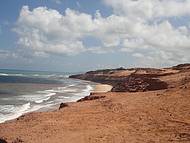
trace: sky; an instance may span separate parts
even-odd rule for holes
[[[80,0],[0,0],[0,69],[7,69],[39,70],[52,71],[85,71],[105,68],[130,67],[162,67],[175,65],[177,64],[190,62],[190,0],[98,0],[94,1]]]

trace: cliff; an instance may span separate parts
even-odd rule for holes
[[[83,74],[75,75],[71,75],[70,78],[75,78],[85,80],[87,80],[100,83],[109,84],[113,86],[113,87],[112,91],[117,92],[137,92],[142,91],[140,92],[159,90],[170,88],[174,88],[176,86],[174,83],[167,81],[167,77],[180,75],[186,73],[190,71],[190,64],[179,64],[181,65],[173,66],[175,67],[157,69],[155,68],[136,68],[126,69],[122,68],[114,69],[109,69],[93,71],[90,71]]]

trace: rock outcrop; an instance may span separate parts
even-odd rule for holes
[[[63,108],[68,107],[68,104],[66,103],[61,103],[59,107],[59,110]]]
[[[134,68],[126,69],[122,68],[114,69],[109,69],[93,71],[86,72],[85,74],[74,75],[70,76],[70,78],[74,78],[96,82],[105,84],[109,84],[113,86],[113,87],[112,91],[117,92],[137,92],[141,91],[145,92],[146,91],[150,91],[166,89],[168,88],[168,84],[167,81],[163,81],[162,77],[166,77],[180,72],[184,72],[188,70],[190,70],[190,64],[183,64],[168,68],[164,68],[160,69],[152,68]]]
[[[152,91],[157,90],[166,89],[168,88],[168,84],[165,82],[161,81],[161,80],[150,77],[149,77],[146,75],[132,75],[128,77],[125,81],[116,83],[114,87],[112,89],[113,92],[139,92]]]
[[[0,143],[7,143],[7,141],[3,139],[0,139]]]
[[[176,66],[173,66],[172,69],[179,70],[189,70],[190,68],[190,64],[188,63],[184,64],[180,64]]]

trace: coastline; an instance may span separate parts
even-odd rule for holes
[[[62,103],[69,104],[74,103],[78,101],[79,100],[84,99],[82,98],[87,97],[91,95],[92,94],[105,93],[111,91],[112,87],[111,85],[105,84],[96,83],[95,88],[94,86],[92,90],[91,90],[89,95],[84,95],[84,97],[80,98],[75,101],[71,102],[73,101],[69,102],[64,102]],[[21,117],[27,116],[27,115],[35,113],[46,112],[53,112],[59,110],[60,105],[61,103],[57,104],[56,104],[49,107],[43,107],[35,111],[30,112],[26,113],[25,113],[14,119],[11,119],[1,123],[0,124],[6,123],[18,120]],[[60,92],[59,94],[61,94]]]
[[[126,142],[135,143],[139,143],[143,142],[152,143],[186,142],[190,141],[189,127],[190,121],[189,123],[190,116],[189,112],[190,106],[190,100],[188,100],[190,96],[190,68],[184,68],[177,69],[178,72],[166,74],[161,70],[156,75],[162,82],[158,80],[151,80],[152,76],[148,74],[141,76],[137,76],[140,87],[146,87],[148,91],[137,91],[131,90],[131,92],[117,92],[109,91],[93,93],[85,99],[77,102],[65,103],[68,104],[59,110],[45,112],[31,113],[21,117],[16,120],[0,124],[0,138],[5,140],[10,143],[18,141],[26,143],[58,143],[62,142],[71,143],[93,143],[97,142],[104,143],[108,142],[112,143],[116,142],[121,143]],[[151,84],[155,85],[163,84],[164,81],[168,84],[167,88],[161,89],[149,88],[150,87],[154,87]],[[132,83],[135,81],[135,86],[137,83],[135,78],[130,78]],[[147,81],[151,86],[144,86]],[[124,86],[119,84],[119,87],[123,90]],[[130,84],[130,88],[134,88],[133,84]],[[141,90],[137,85],[135,89]],[[150,70],[153,71],[153,75],[155,76],[155,70]],[[147,80],[146,76],[151,77]],[[100,84],[99,92],[102,87]],[[174,70],[168,69],[169,72]],[[125,81],[121,80],[121,84]],[[113,80],[110,76],[109,74],[110,79]],[[140,80],[139,77],[143,77]],[[129,88],[127,85],[127,91]]]
[[[112,86],[107,84],[103,84],[97,83],[97,85],[95,85],[95,87],[91,90],[89,95],[85,95],[84,97],[77,100],[73,102],[64,102],[62,103],[69,104],[74,103],[86,97],[97,94],[105,93],[110,92],[113,87]],[[36,110],[38,111],[33,111],[36,112],[48,112],[55,111],[59,109],[61,103],[59,104],[57,104],[53,106],[48,108],[47,110],[47,108]],[[33,113],[31,112],[29,113],[25,113],[28,114]],[[17,119],[12,119],[15,120]]]
[[[99,84],[101,83],[97,84],[93,90],[91,92],[92,94],[105,93],[111,91],[112,87],[113,88],[111,85],[105,84]]]

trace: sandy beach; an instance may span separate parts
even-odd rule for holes
[[[99,85],[94,86],[96,87],[90,92],[94,94],[99,93],[105,93],[111,91],[112,87],[111,85],[105,84],[97,84]]]
[[[0,0],[0,143],[190,143],[190,0],[84,0]]]
[[[190,94],[189,69],[188,71],[165,75],[159,78],[168,83],[170,88],[160,90],[141,92],[106,92],[110,90],[110,86],[104,85],[99,85],[97,86],[94,94],[89,96],[102,97],[95,100],[89,100],[72,103],[68,103],[68,106],[56,111],[36,113],[31,113],[23,116],[15,120],[0,124],[0,138],[5,140],[9,143],[18,143],[22,142],[27,143],[62,143],[60,142],[69,143],[169,143],[190,142],[190,109]]]

